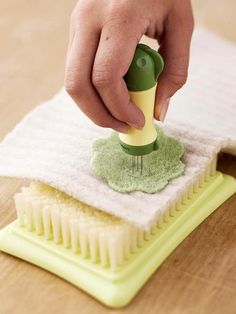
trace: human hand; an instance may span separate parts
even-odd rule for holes
[[[146,122],[142,112],[130,99],[126,85],[123,79],[130,65],[138,42],[144,34],[152,38],[157,39],[160,46],[159,50],[165,62],[165,68],[159,79],[156,98],[154,117],[159,120],[163,121],[168,108],[169,99],[186,81],[188,68],[190,44],[193,27],[193,19],[190,0],[98,0],[79,0],[71,16],[70,35],[66,66],[65,81],[66,90],[86,115],[99,126],[112,128],[120,132],[127,132],[130,127],[142,128]]]

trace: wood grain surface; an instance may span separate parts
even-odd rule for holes
[[[0,252],[0,314],[29,314],[92,313],[177,314],[236,314],[236,195],[227,201],[189,236],[169,257],[152,277],[129,306],[123,309],[117,310],[108,309],[72,285],[53,275],[34,266]],[[64,65],[68,35],[69,15],[76,1],[69,0],[47,1],[20,0],[0,1],[0,36],[1,40],[0,57],[0,140],[4,137],[25,114],[35,106],[54,95],[63,84]],[[236,0],[217,1],[213,0],[195,0],[193,3],[196,21],[210,29],[236,42]],[[15,218],[12,196],[25,182],[20,180],[0,178],[0,229]],[[236,177],[236,158],[231,156],[222,154],[219,161],[219,169]]]

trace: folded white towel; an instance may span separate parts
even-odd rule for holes
[[[161,192],[151,195],[140,192],[135,192],[127,194],[121,194],[112,190],[107,184],[93,174],[89,166],[91,155],[91,144],[96,139],[107,135],[110,131],[98,127],[91,123],[78,109],[64,90],[51,100],[39,106],[24,118],[4,140],[0,145],[0,175],[12,177],[22,177],[37,180],[53,186],[94,207],[122,218],[139,226],[148,229],[157,218],[161,214],[184,193],[186,189],[200,178],[217,154],[222,148],[236,151],[235,141],[236,137],[234,131],[235,125],[231,122],[229,129],[224,113],[224,119],[221,123],[221,128],[225,132],[218,132],[219,136],[214,135],[215,128],[212,110],[211,120],[213,133],[201,131],[191,125],[169,122],[164,125],[165,132],[180,139],[184,143],[185,151],[183,158],[186,167],[184,175],[175,179]],[[180,114],[180,118],[186,122],[197,124],[198,118],[191,116],[187,122]],[[204,100],[201,100],[199,112],[204,109]],[[198,83],[205,85],[204,79],[200,75]],[[218,115],[220,105],[224,107],[224,103],[219,100],[217,110]],[[231,121],[234,108],[231,108],[229,119]],[[187,97],[183,96],[183,101],[190,101]],[[197,63],[199,56],[194,55]],[[194,102],[198,103],[194,93]],[[184,111],[188,108],[187,103]],[[209,84],[209,75],[207,80]]]
[[[0,145],[0,176],[23,177],[40,181],[55,187],[86,203],[136,224],[143,228],[149,228],[158,216],[161,213],[185,191],[188,186],[199,179],[218,152],[225,144],[224,138],[216,138],[207,136],[196,130],[186,127],[180,127],[175,123],[165,124],[165,132],[180,138],[185,145],[184,162],[186,166],[184,175],[175,179],[161,192],[151,195],[140,192],[135,192],[128,194],[122,194],[114,191],[91,171],[89,164],[91,156],[91,144],[95,139],[107,135],[110,131],[98,127],[89,121],[77,108],[66,93],[63,91],[50,101],[41,105],[28,115],[22,121],[5,139]]]
[[[228,138],[227,146],[222,150],[236,155],[236,45],[200,28],[199,30],[194,33],[192,44],[191,56],[189,72],[189,77],[186,86],[183,87],[171,101],[170,109],[167,115],[167,120],[172,119],[182,122],[188,123],[199,128],[202,128],[220,135],[220,136]]]

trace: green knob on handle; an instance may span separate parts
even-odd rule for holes
[[[132,61],[128,70],[128,71],[124,77],[127,87],[129,91],[143,91],[151,88],[155,86],[157,82],[159,76],[163,69],[164,65],[163,59],[159,53],[153,49],[146,45],[142,44],[138,44]]]

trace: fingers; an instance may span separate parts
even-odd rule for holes
[[[190,2],[188,1],[177,1],[178,7],[173,9],[167,18],[164,28],[164,35],[160,43],[160,52],[165,62],[165,68],[159,80],[156,97],[155,112],[155,118],[162,121],[164,120],[169,104],[170,99],[178,89],[182,87],[186,81],[188,71],[189,57],[190,45],[193,28],[193,20]],[[184,6],[181,9],[180,6]]]
[[[104,25],[94,63],[92,78],[95,87],[109,112],[117,119],[126,123],[135,128],[141,128],[144,126],[145,120],[143,113],[135,104],[131,102],[127,88],[123,78],[127,71],[131,62],[138,42],[142,34],[137,32],[127,21],[120,19],[113,20]]]
[[[100,29],[93,22],[81,20],[76,26],[74,30],[74,34],[67,57],[66,67],[65,84],[66,90],[83,112],[95,123],[99,126],[113,128],[120,132],[128,132],[129,126],[113,117],[104,105],[92,83],[91,79],[93,64],[100,36]]]

